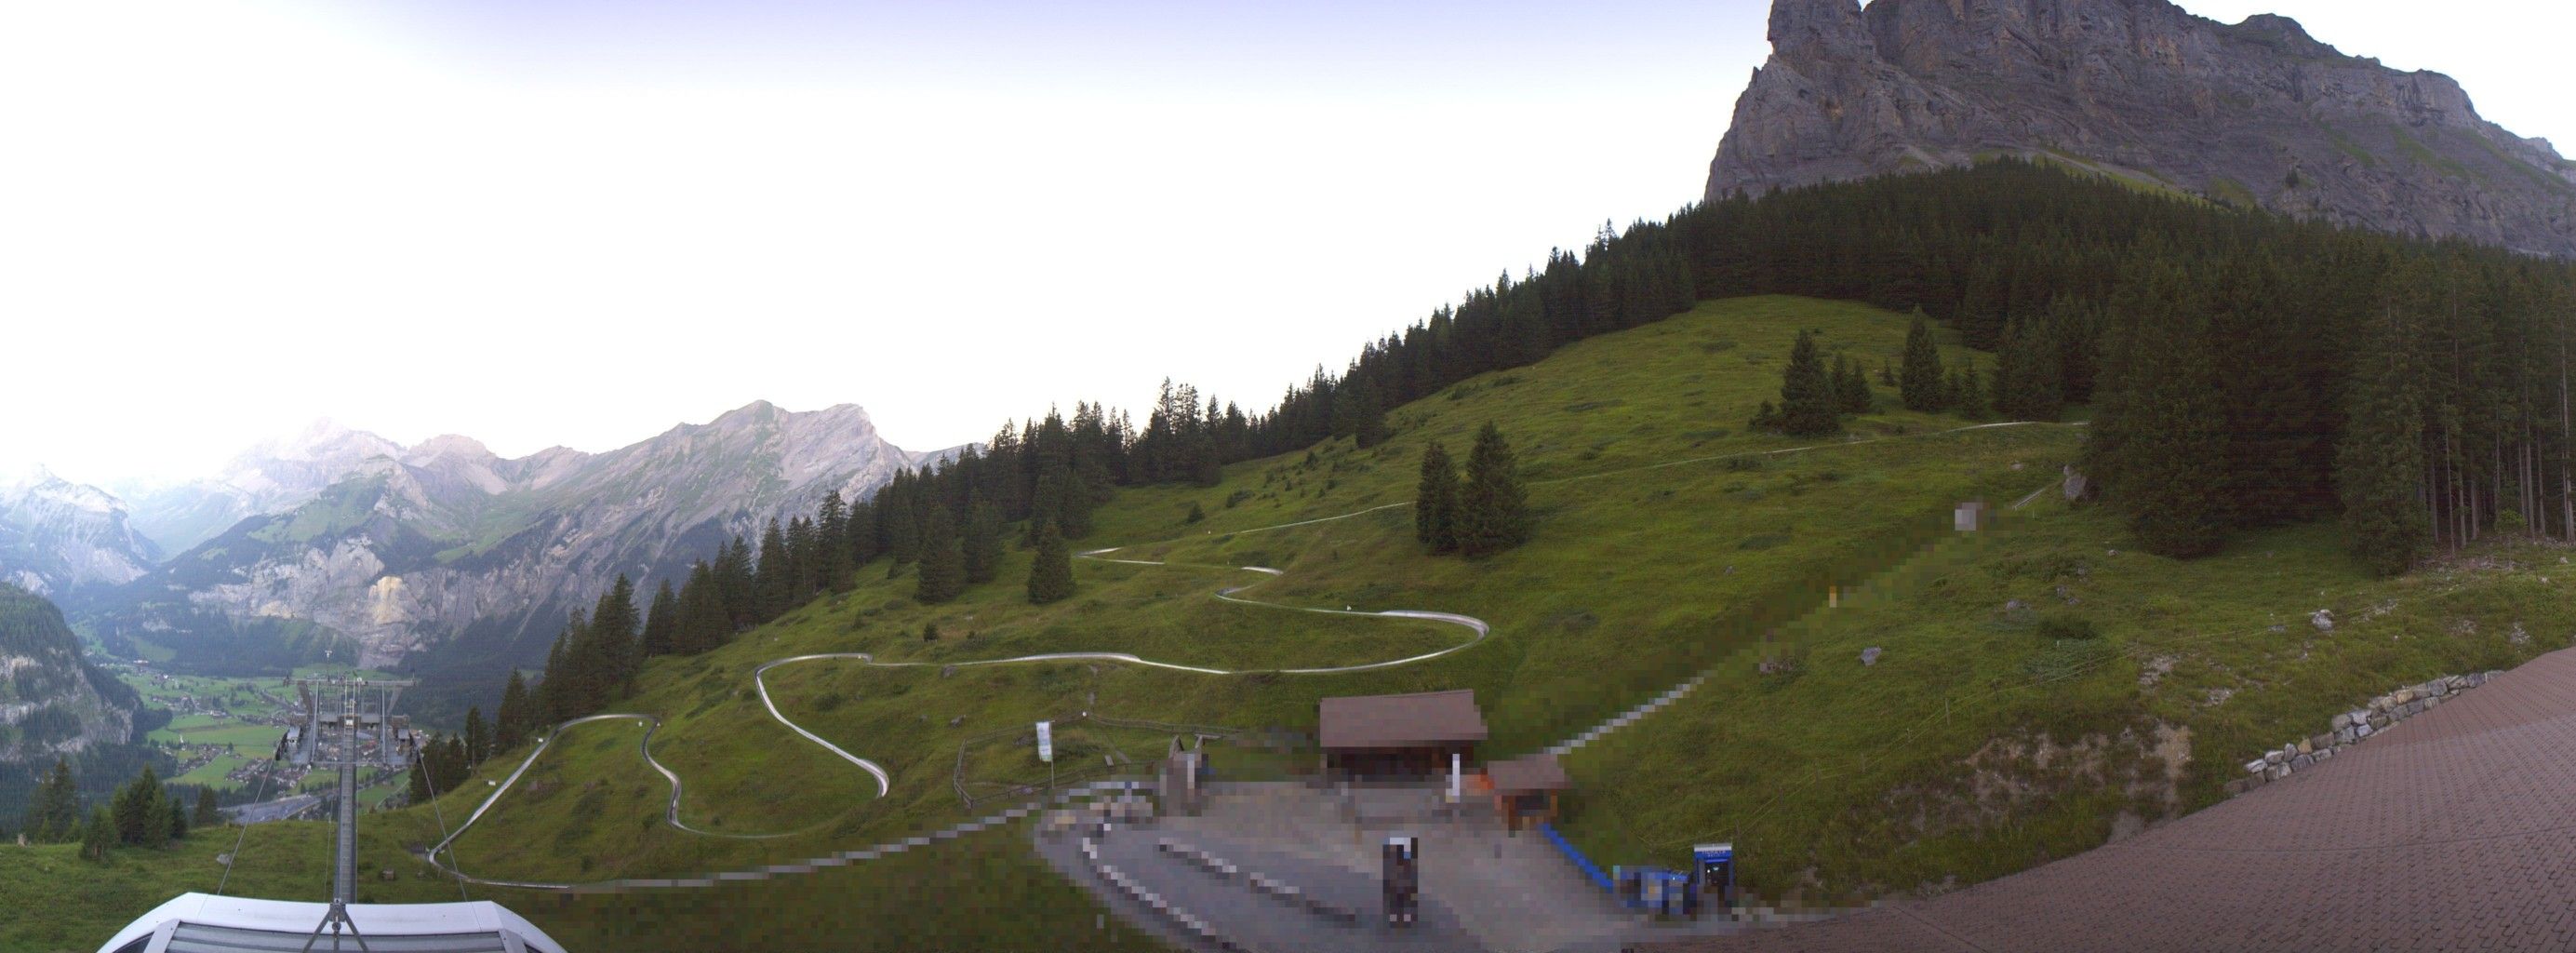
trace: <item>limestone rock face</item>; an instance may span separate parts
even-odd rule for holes
[[[2260,14],[2234,26],[2203,19],[2162,0],[1876,0],[1864,9],[1851,0],[1775,0],[1768,30],[1775,53],[1748,83],[1710,171],[1709,198],[1887,174],[1935,170],[2005,154],[2059,162],[2282,213],[2410,236],[2453,237],[2538,254],[2576,257],[2576,168],[2545,140],[2521,138],[2481,118],[2458,83],[2436,72],[2402,72],[2336,51],[2287,18]]]
[[[99,745],[120,745],[130,741],[140,701],[135,692],[90,664],[83,656],[81,646],[55,605],[27,590],[0,581],[0,763],[37,763]]]

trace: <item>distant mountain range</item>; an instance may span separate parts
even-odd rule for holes
[[[1710,170],[1707,198],[1955,166],[2003,154],[2091,169],[2227,203],[2413,237],[2456,238],[2550,257],[2576,256],[2576,167],[2545,140],[2520,137],[2480,117],[2457,82],[2437,72],[2401,72],[2321,43],[2290,18],[2261,14],[2232,25],[2201,18],[2163,0],[1875,0],[1775,0],[1768,27],[1774,53],[1744,91]]]
[[[865,499],[900,469],[931,463],[956,451],[910,452],[883,440],[862,408],[850,404],[800,414],[758,401],[703,424],[685,424],[634,445],[596,455],[560,448],[505,460],[470,438],[443,435],[413,447],[325,422],[245,452],[213,477],[139,494],[134,502],[37,472],[0,488],[0,578],[52,596],[116,652],[174,652],[174,667],[226,671],[270,671],[321,658],[422,673],[489,674],[538,661],[569,610],[590,604],[621,572],[644,586],[676,576],[736,533],[755,538],[766,520],[810,513],[829,491]]]
[[[40,466],[0,480],[0,580],[36,594],[61,593],[79,589],[121,585],[142,576],[161,559],[163,549],[135,527],[126,506],[114,496],[94,487],[70,483]]]

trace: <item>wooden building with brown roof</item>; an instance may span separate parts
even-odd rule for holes
[[[1472,763],[1476,747],[1488,734],[1470,688],[1438,692],[1325,698],[1319,701],[1319,744],[1323,752],[1323,770],[1327,777],[1356,780],[1430,779],[1449,774],[1453,756]]]

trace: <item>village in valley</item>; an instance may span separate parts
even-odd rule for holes
[[[321,816],[328,803],[322,792],[330,780],[327,773],[270,759],[287,728],[302,721],[302,711],[291,682],[282,678],[215,677],[169,672],[145,658],[119,659],[93,656],[92,662],[141,694],[149,708],[167,712],[168,721],[147,734],[146,742],[168,750],[176,761],[169,782],[213,788],[226,813],[256,821]],[[368,811],[402,804],[406,772],[373,772],[361,777],[360,806]],[[297,675],[338,674],[376,675],[344,666],[320,665],[297,669]]]

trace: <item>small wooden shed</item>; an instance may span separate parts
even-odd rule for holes
[[[1472,762],[1476,745],[1487,738],[1487,730],[1470,689],[1436,692],[1320,699],[1318,740],[1323,752],[1323,772],[1330,778],[1357,780],[1416,780],[1436,778],[1448,774],[1453,756]]]
[[[1543,822],[1554,822],[1558,815],[1558,794],[1571,788],[1570,780],[1552,754],[1541,753],[1487,764],[1485,768],[1487,781],[1495,800],[1496,808],[1508,830],[1518,831]]]

